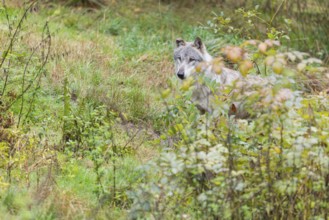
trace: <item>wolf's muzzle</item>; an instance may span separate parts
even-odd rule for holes
[[[182,81],[184,78],[184,74],[177,74],[178,78],[180,78]]]
[[[185,77],[184,78],[185,73],[184,75],[184,70],[179,70],[177,73],[178,79],[179,77],[182,81]]]

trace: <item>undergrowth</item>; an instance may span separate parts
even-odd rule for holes
[[[327,70],[320,61],[304,53],[291,50],[287,44],[279,46],[277,42],[287,38],[280,28],[271,29],[256,40],[245,41],[246,36],[226,33],[231,24],[217,26],[207,20],[217,21],[220,17],[209,12],[213,10],[208,4],[195,3],[203,8],[176,8],[178,5],[149,1],[34,1],[23,3],[19,1],[3,1],[0,12],[0,215],[5,219],[110,219],[145,218],[165,219],[178,218],[192,219],[203,218],[279,218],[287,216],[327,218],[327,141]],[[216,56],[224,56],[215,64],[222,66],[225,60],[230,62],[231,67],[240,70],[243,75],[261,75],[277,82],[263,90],[259,85],[247,85],[257,94],[247,96],[240,86],[232,96],[227,89],[213,99],[217,110],[213,115],[201,114],[190,100],[193,88],[193,79],[180,85],[173,77],[172,53],[174,40],[178,37],[192,39],[198,35],[206,41],[209,51]],[[244,102],[244,107],[252,117],[248,120],[236,120],[228,115],[232,100]],[[243,23],[232,25],[234,32],[248,33],[248,38],[253,38],[252,29]],[[218,87],[201,76],[199,80],[215,91]],[[250,58],[241,55],[248,52]]]

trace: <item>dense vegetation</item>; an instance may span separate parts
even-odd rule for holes
[[[106,1],[90,0],[50,1],[18,1],[3,1],[0,12],[0,216],[5,219],[252,219],[327,219],[329,206],[329,123],[328,16],[328,2],[319,0],[273,1],[223,1]],[[265,81],[237,83],[215,95],[212,101],[215,111],[211,114],[202,114],[190,100],[196,82],[207,85],[213,92],[221,89],[202,75],[203,64],[197,68],[198,77],[181,82],[174,76],[172,54],[176,37],[192,40],[199,35],[205,42],[210,52],[218,57],[211,64],[221,75],[221,67],[226,65],[239,70],[245,77],[260,75]],[[243,109],[251,116],[247,119],[236,119],[228,113],[238,111],[231,102],[243,103]]]

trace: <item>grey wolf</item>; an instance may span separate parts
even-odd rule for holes
[[[194,42],[186,42],[182,39],[176,39],[176,47],[174,51],[174,56],[176,73],[177,77],[183,80],[192,75],[196,73],[195,69],[197,65],[202,62],[206,62],[210,63],[213,61],[213,57],[208,53],[204,44],[201,39],[197,37]],[[232,70],[224,67],[222,69],[221,74],[216,74],[214,70],[212,65],[209,65],[204,71],[205,76],[223,85],[231,84],[232,82],[241,77],[241,74],[237,71]]]
[[[175,70],[176,74],[179,79],[184,80],[187,78],[196,74],[196,67],[201,63],[207,63],[211,65],[206,65],[202,71],[206,77],[217,82],[222,88],[227,85],[231,85],[236,80],[242,77],[240,73],[236,71],[223,67],[221,69],[221,73],[217,74],[213,68],[215,67],[211,64],[214,59],[208,52],[204,44],[198,36],[193,42],[186,42],[182,39],[176,39],[176,47],[174,51]],[[195,86],[195,90],[193,91],[192,100],[196,105],[200,111],[205,112],[212,112],[211,103],[211,94],[210,89],[203,85],[197,84]],[[238,110],[237,104],[232,104],[232,112],[237,112]]]
[[[192,42],[186,42],[181,39],[176,39],[176,47],[174,51],[175,68],[177,77],[182,80],[192,76],[193,78],[197,73],[197,69],[207,78],[218,83],[218,91],[215,92],[219,94],[227,87],[232,86],[227,98],[231,99],[231,104],[228,110],[228,115],[235,115],[235,118],[245,119],[251,117],[250,113],[246,111],[246,105],[248,105],[249,109],[253,114],[256,112],[261,113],[266,107],[275,108],[283,105],[281,104],[287,100],[292,100],[295,95],[290,89],[282,88],[274,93],[272,89],[274,84],[278,81],[283,80],[282,76],[274,75],[264,78],[256,75],[248,74],[247,77],[243,77],[240,72],[220,66],[220,70],[218,72],[216,61],[207,51],[205,46],[201,39],[198,37]],[[199,84],[196,80],[192,96],[192,100],[201,112],[213,112],[215,106],[212,106],[214,95],[206,85]],[[246,102],[246,98],[253,96],[257,94],[258,100],[256,103],[250,103]],[[199,66],[203,66],[200,70]],[[263,106],[264,102],[267,106]]]

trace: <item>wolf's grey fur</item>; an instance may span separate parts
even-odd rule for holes
[[[200,72],[201,73],[211,80],[216,81],[219,85],[218,91],[216,93],[220,94],[226,87],[234,84],[234,89],[231,90],[229,96],[233,99],[240,100],[240,102],[235,102],[232,100],[228,115],[235,115],[236,118],[245,119],[250,117],[249,113],[245,109],[247,104],[249,111],[261,113],[262,109],[258,109],[257,105],[251,106],[240,96],[249,97],[259,93],[261,98],[265,104],[272,97],[274,105],[280,106],[280,101],[291,100],[295,97],[294,93],[289,89],[283,87],[273,98],[272,89],[278,79],[279,81],[282,76],[276,76],[262,77],[250,74],[244,78],[239,72],[223,67],[220,70],[220,74],[216,74],[218,71],[218,65],[214,59],[210,56],[200,38],[196,38],[194,42],[186,42],[181,39],[176,39],[176,49],[174,50],[174,54],[176,73],[179,78],[183,80],[188,77],[196,74],[196,68],[199,63],[203,62]],[[211,112],[214,108],[212,99],[215,97],[207,86],[196,82],[193,89],[192,100],[202,112]]]
[[[213,67],[210,62],[213,60],[212,56],[207,52],[206,48],[201,39],[197,37],[194,42],[186,42],[181,39],[176,39],[176,47],[174,51],[175,68],[177,77],[183,80],[190,76],[193,76],[196,72],[195,68],[199,63],[204,62],[211,65],[206,65],[206,68],[202,70],[205,76],[210,79],[215,81],[220,84],[221,88],[225,87],[225,85],[231,85],[233,82],[241,77],[241,75],[239,72],[226,68],[222,68],[221,74],[217,74],[213,71]],[[210,101],[211,96],[211,92],[208,87],[198,84],[195,85],[196,88],[193,93],[192,101],[196,103],[198,108],[203,111],[211,112]]]
[[[211,55],[207,52],[206,48],[201,39],[197,37],[194,42],[186,42],[181,39],[176,39],[176,47],[174,51],[174,55],[176,74],[182,80],[194,74],[196,66],[201,62],[205,62],[210,63],[213,59]],[[212,65],[209,65],[207,69],[203,70],[205,75],[212,80],[214,80],[222,85],[230,84],[241,76],[239,72],[226,68],[222,68],[222,73],[219,75],[215,73],[212,69]]]
[[[174,51],[174,55],[176,74],[179,78],[183,80],[189,76],[194,72],[195,68],[200,62],[204,62],[204,61],[208,62],[212,60],[212,58],[207,52],[205,47],[200,38],[197,37],[194,42],[185,42],[185,41],[181,39],[177,39],[176,42],[176,47]]]

